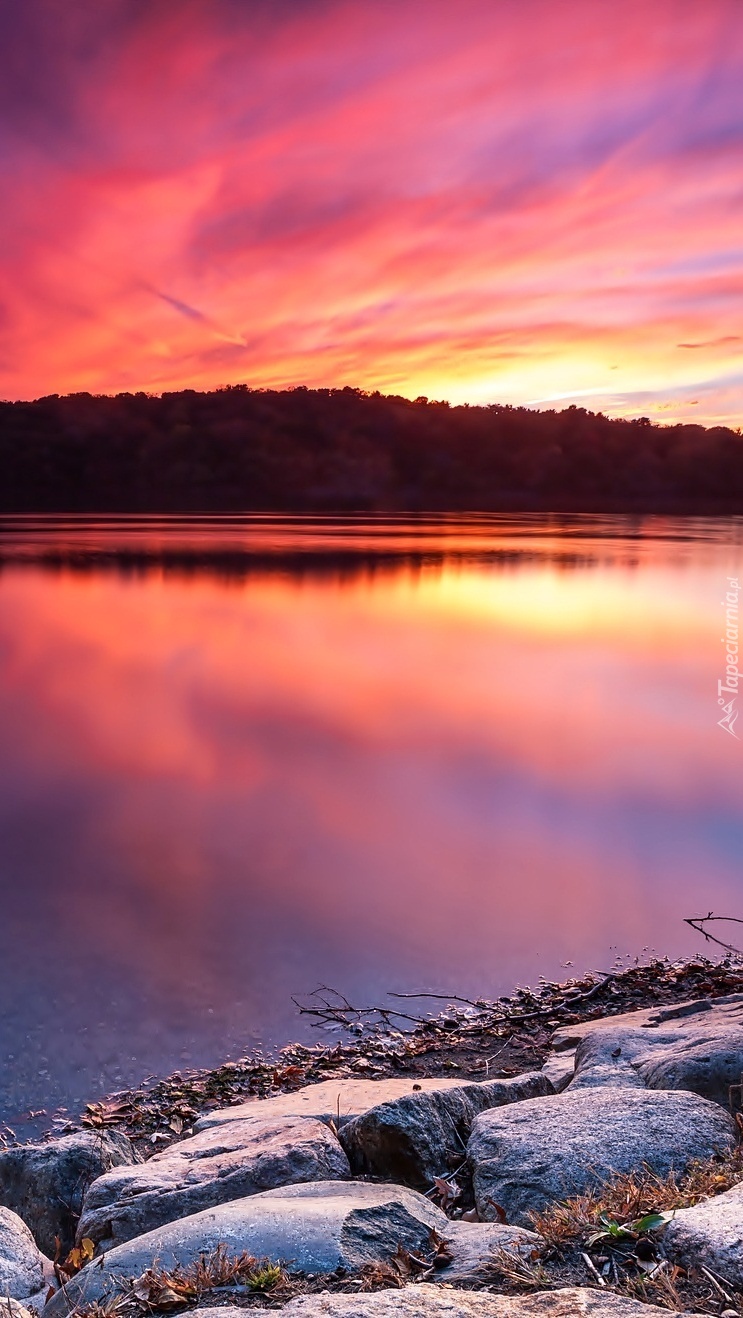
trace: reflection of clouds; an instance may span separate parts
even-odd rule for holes
[[[3,19],[0,89],[8,159],[8,202],[0,226],[8,290],[0,356],[0,390],[13,396],[84,387],[112,389],[222,383],[226,367],[259,384],[348,382],[434,396],[523,399],[581,395],[616,412],[671,401],[671,414],[739,419],[729,373],[737,350],[740,261],[737,208],[743,27],[735,0],[679,8],[677,3],[610,5],[607,0],[566,0],[558,12],[544,0],[513,6],[466,0],[455,11],[442,0],[366,6],[310,0],[292,4],[135,4],[106,0],[91,17],[84,6],[33,0]],[[686,391],[688,356],[676,343],[709,343],[691,398]],[[608,372],[619,364],[623,389]]]
[[[497,994],[571,959],[579,969],[649,945],[672,953],[696,944],[678,925],[701,904],[731,909],[740,879],[739,747],[716,728],[710,667],[720,581],[732,569],[730,544],[717,530],[665,520],[666,540],[622,541],[615,521],[612,556],[598,565],[596,540],[537,531],[540,556],[508,565],[448,563],[350,579],[257,574],[241,585],[195,574],[191,580],[9,569],[0,578],[0,827],[6,921],[0,928],[0,961],[24,987],[11,1028],[23,1035],[27,1018],[50,1019],[50,1003],[63,1002],[66,1031],[104,1023],[82,1062],[98,1076],[101,1057],[142,1056],[160,1072],[178,1064],[177,1047],[189,1046],[194,1061],[217,1061],[258,1025],[270,1037],[293,1035],[290,995],[330,981],[365,1002],[392,988]],[[10,939],[34,952],[30,972],[6,945]],[[558,548],[575,552],[569,572],[558,566]],[[290,537],[266,523],[266,537]]]
[[[657,755],[672,751],[668,769],[678,790],[685,761],[675,761],[675,743],[692,735],[675,708],[655,699],[667,671],[693,705],[699,698],[710,629],[719,549],[706,544],[677,550],[682,567],[668,563],[669,547],[626,564],[618,545],[616,565],[600,568],[577,553],[569,573],[547,561],[497,567],[460,564],[360,580],[350,585],[256,576],[245,589],[224,590],[203,580],[185,584],[154,578],[141,585],[101,576],[51,578],[11,573],[4,579],[5,610],[15,623],[1,639],[13,656],[5,676],[32,702],[43,700],[50,719],[35,721],[32,729],[53,762],[55,747],[116,773],[189,781],[196,787],[232,782],[244,791],[301,763],[298,782],[309,779],[307,755],[331,767],[347,756],[390,755],[417,750],[444,765],[465,749],[548,780],[568,771],[568,783],[590,793],[625,781],[661,792],[665,776],[632,751],[645,733],[653,733]],[[627,718],[627,706],[642,710],[642,729]],[[705,757],[706,730],[700,725],[698,754]],[[609,736],[612,755],[599,749]]]
[[[140,586],[104,577],[55,579],[10,573],[3,582],[8,653],[4,682],[30,710],[24,754],[59,769],[70,760],[82,774],[95,764],[102,776],[171,784],[189,792],[255,794],[280,787],[312,806],[315,817],[371,771],[382,771],[377,791],[400,760],[447,780],[451,765],[474,763],[483,778],[507,781],[597,806],[618,794],[650,794],[659,806],[697,797],[702,763],[710,793],[726,801],[733,789],[698,710],[704,705],[711,600],[717,597],[717,568],[705,546],[706,565],[680,570],[665,563],[565,572],[537,564],[503,570],[457,566],[366,581],[350,586],[257,577],[241,592],[197,581],[189,585],[152,580]],[[357,802],[365,819],[363,792]]]

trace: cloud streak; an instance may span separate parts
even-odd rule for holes
[[[661,0],[650,9],[640,1],[566,0],[558,10],[546,0],[463,0],[455,9],[443,0],[351,4],[349,0],[302,0],[292,4],[102,0],[92,20],[88,7],[30,0],[24,11],[0,17],[2,138],[8,203],[0,220],[0,270],[6,314],[0,329],[0,395],[16,398],[72,389],[208,387],[239,375],[254,385],[351,384],[459,399],[521,401],[558,395],[590,395],[594,406],[621,413],[640,394],[649,415],[740,422],[742,408],[728,381],[739,371],[743,264],[740,241],[743,12],[734,0]],[[695,370],[694,405],[687,400],[688,344],[704,346]]]

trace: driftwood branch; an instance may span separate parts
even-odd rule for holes
[[[684,918],[684,922],[696,931],[702,934],[706,941],[711,942],[737,955],[743,955],[743,949],[719,938],[708,931],[704,926],[712,922],[736,923],[743,924],[743,918],[726,916],[716,916],[711,911],[705,916]]]
[[[397,999],[430,999],[441,1000],[447,1002],[456,1002],[478,1008],[483,1008],[490,1005],[485,999],[473,1000],[452,994],[446,994],[430,992],[409,992],[405,993],[389,991],[388,996]]]
[[[313,1028],[321,1028],[333,1025],[350,1030],[359,1030],[365,1025],[372,1027],[383,1026],[388,1029],[395,1029],[395,1021],[404,1021],[409,1024],[420,1025],[424,1023],[425,1018],[409,1014],[390,1007],[373,1006],[356,1007],[338,990],[323,985],[306,996],[308,1000],[302,1001],[295,997],[291,998],[300,1014],[314,1018]]]
[[[388,993],[388,997],[398,999],[434,999],[453,1004],[463,1004],[474,1009],[472,1013],[460,1013],[456,1022],[460,1034],[478,1034],[486,1030],[501,1031],[515,1025],[568,1012],[575,1006],[593,998],[617,975],[613,971],[602,975],[586,989],[568,993],[560,991],[546,1002],[540,1002],[533,995],[529,995],[535,1002],[534,1009],[525,1010],[505,1010],[502,1004],[436,993]],[[340,990],[322,985],[303,999],[291,998],[300,1014],[313,1018],[313,1028],[341,1028],[354,1033],[414,1027],[442,1025],[441,1018],[416,1016],[387,1005],[356,1007]]]

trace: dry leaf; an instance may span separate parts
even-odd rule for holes
[[[461,1193],[460,1187],[442,1177],[434,1177],[434,1183],[435,1189],[440,1200],[441,1206],[444,1211],[460,1197]]]
[[[507,1224],[507,1216],[503,1207],[499,1204],[495,1202],[492,1198],[488,1198],[486,1201],[493,1209],[496,1215],[497,1220],[502,1224]]]

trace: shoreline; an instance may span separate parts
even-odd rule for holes
[[[743,991],[743,958],[731,953],[714,962],[701,954],[680,960],[654,959],[605,972],[589,971],[561,982],[541,981],[536,988],[522,987],[496,1001],[456,999],[456,995],[420,994],[377,1009],[343,1007],[341,995],[336,995],[334,1027],[345,1034],[336,1043],[290,1044],[266,1054],[262,1050],[214,1068],[177,1071],[166,1077],[146,1077],[139,1086],[122,1090],[86,1105],[77,1118],[52,1115],[47,1128],[34,1142],[83,1129],[119,1131],[148,1156],[185,1137],[198,1117],[217,1108],[285,1093],[332,1078],[383,1079],[395,1077],[476,1080],[509,1078],[542,1067],[555,1029],[575,1023],[701,997],[716,998]],[[418,1003],[418,1017],[408,1021],[408,1029],[396,1028],[393,1021],[412,1016]],[[442,1003],[438,1013],[422,1014],[425,1001]],[[299,1009],[311,1015],[322,1009],[311,999]],[[14,1146],[4,1141],[0,1127],[0,1148]]]
[[[554,1318],[610,1318],[658,1318],[665,1311],[743,1318],[743,1077],[743,955],[649,960],[515,991],[492,1002],[428,994],[388,995],[395,1004],[356,1008],[331,989],[318,990],[298,1010],[353,1036],[335,1044],[289,1045],[270,1058],[261,1054],[217,1067],[155,1079],[87,1105],[78,1122],[58,1118],[42,1141],[0,1150],[0,1262],[12,1286],[8,1318],[145,1318],[186,1309],[221,1318],[241,1318],[247,1308],[296,1309],[308,1318],[435,1317],[463,1318],[488,1295],[511,1307],[493,1318],[534,1317],[530,1304],[563,1306]],[[420,1014],[419,1003],[445,1002],[437,1014]]]

